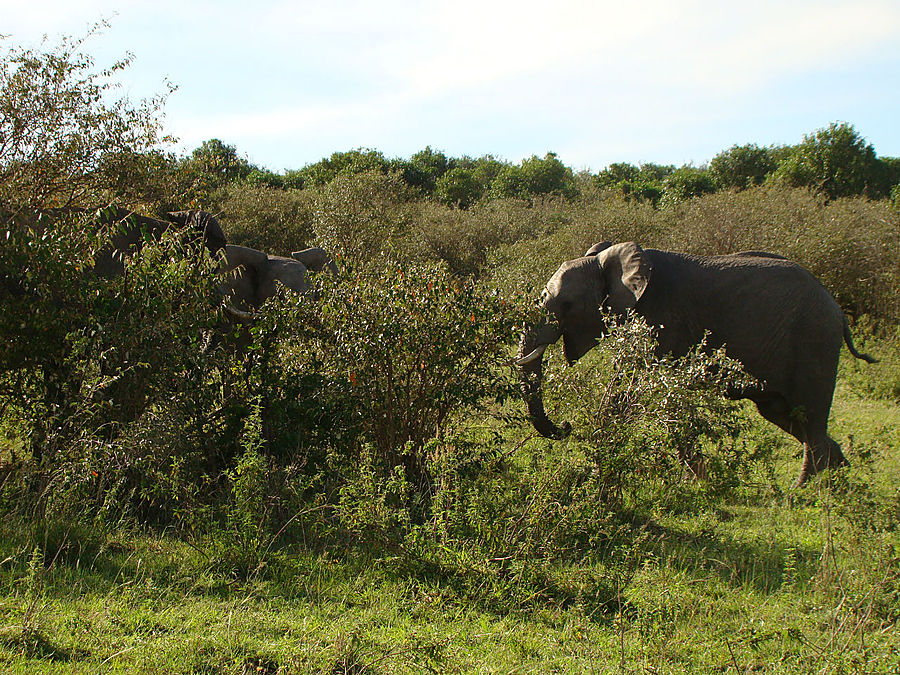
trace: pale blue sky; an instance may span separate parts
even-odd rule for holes
[[[135,60],[123,77],[124,90],[136,99],[164,91],[167,80],[179,86],[166,105],[165,126],[186,152],[208,138],[221,138],[254,163],[277,171],[302,167],[334,152],[361,147],[378,149],[389,157],[407,157],[428,145],[452,156],[492,154],[510,161],[554,151],[571,167],[596,171],[615,161],[702,164],[733,144],[790,144],[834,121],[851,122],[882,156],[900,156],[900,1],[896,0],[556,0],[310,1],[246,0],[0,0],[0,31],[15,45],[36,46],[43,36],[80,35],[101,18],[112,26],[87,44],[100,67],[132,52]]]

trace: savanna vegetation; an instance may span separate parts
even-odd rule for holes
[[[338,153],[295,171],[274,172],[253,165],[233,147],[213,138],[185,156],[171,152],[161,122],[165,98],[133,102],[115,89],[129,63],[98,69],[81,40],[65,40],[43,51],[0,46],[0,665],[7,672],[222,672],[245,673],[516,672],[893,672],[900,657],[900,160],[880,157],[851,124],[835,123],[788,147],[734,146],[701,167],[614,164],[597,173],[575,172],[551,153],[512,163],[494,157],[454,158],[430,147],[404,160],[363,148]],[[613,326],[609,338],[572,369],[551,353],[544,397],[555,418],[572,420],[574,432],[563,442],[538,438],[525,416],[510,358],[544,281],[559,264],[603,238],[707,255],[756,248],[786,255],[813,271],[851,317],[857,345],[881,358],[879,365],[842,361],[831,429],[853,465],[790,490],[799,447],[746,406],[719,395],[741,372],[721,354],[697,351],[678,362],[652,358],[652,331],[637,321]],[[230,241],[281,254],[315,244],[335,254],[341,273],[314,277],[314,296],[279,295],[267,302],[252,326],[248,350],[226,334],[216,293],[215,261],[183,248],[177,236],[147,242],[116,279],[97,279],[90,262],[109,234],[91,225],[90,211],[114,203],[151,216],[182,207],[217,213]],[[677,459],[686,446],[704,458],[701,475],[688,475]]]

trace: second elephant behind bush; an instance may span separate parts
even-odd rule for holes
[[[290,257],[270,255],[262,251],[238,245],[227,245],[225,252],[224,280],[220,287],[226,302],[226,308],[235,319],[244,320],[251,318],[251,313],[259,309],[266,300],[276,293],[278,282],[298,294],[306,294],[310,290],[306,272],[328,269],[333,273],[338,272],[335,263],[324,249],[315,247],[292,253]]]

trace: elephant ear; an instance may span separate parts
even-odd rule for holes
[[[623,313],[634,307],[645,291],[650,278],[652,268],[642,248],[635,242],[626,242],[611,246],[597,255],[597,261],[605,281],[609,307],[618,313]]]
[[[229,272],[241,266],[243,266],[256,272],[261,272],[267,267],[268,261],[268,255],[264,252],[238,245],[229,244],[225,248],[225,267],[224,272]]]
[[[597,255],[601,252],[611,247],[613,242],[607,241],[601,241],[603,242],[596,243],[584,253],[584,257],[588,257]]]
[[[309,289],[306,274],[307,268],[300,262],[296,260],[279,256],[269,256],[269,267],[271,280],[276,280],[294,292],[301,294],[305,294]],[[274,285],[270,289],[263,289],[268,293],[266,297],[271,296],[275,292]]]
[[[333,274],[337,274],[337,268],[336,264],[327,251],[319,247],[313,247],[291,253],[291,257],[305,265],[307,269],[317,272],[327,269]]]

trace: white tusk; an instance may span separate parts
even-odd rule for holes
[[[236,308],[229,303],[225,303],[223,306],[224,310],[238,320],[244,322],[252,321],[255,317],[254,313],[244,311]]]
[[[515,360],[515,364],[518,366],[523,366],[531,363],[541,357],[548,346],[546,344],[538,347],[528,354]]]

